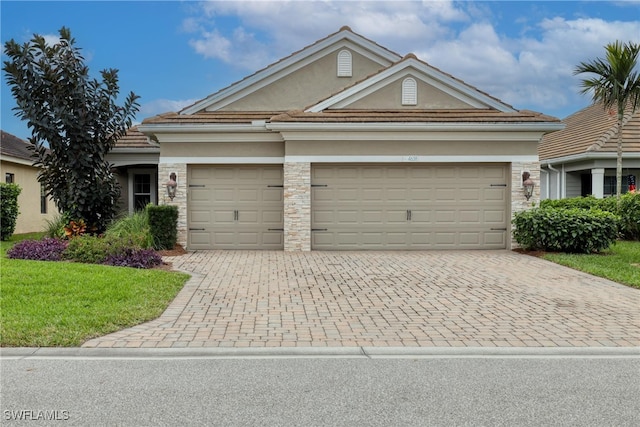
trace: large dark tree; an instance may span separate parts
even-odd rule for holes
[[[17,105],[14,109],[18,117],[27,121],[33,135],[29,139],[34,158],[34,165],[42,167],[39,179],[60,210],[71,220],[83,219],[92,231],[101,232],[116,214],[120,188],[105,155],[114,147],[116,141],[124,135],[138,109],[137,96],[131,91],[121,107],[116,102],[119,93],[118,69],[101,70],[102,82],[90,77],[79,48],[75,44],[69,29],[64,27],[59,31],[60,40],[50,46],[41,35],[34,35],[31,41],[21,45],[12,40],[5,43],[4,50],[10,61],[4,61],[3,69]]]
[[[591,93],[593,103],[602,102],[605,109],[615,109],[617,113],[617,150],[616,195],[619,201],[621,193],[623,148],[622,143],[622,130],[624,114],[627,106],[631,104],[633,112],[638,107],[640,100],[640,75],[637,69],[640,50],[640,44],[616,42],[605,45],[606,55],[604,59],[598,58],[589,62],[582,62],[574,69],[574,75],[586,73],[595,75],[593,77],[582,80],[582,93]]]

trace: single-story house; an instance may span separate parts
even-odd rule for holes
[[[123,155],[117,166],[128,172],[129,203],[137,198],[137,184],[130,182],[139,172],[152,174],[156,158],[158,202],[178,206],[179,243],[188,249],[283,249],[287,251],[377,249],[511,249],[511,220],[515,212],[528,208],[539,199],[538,145],[544,134],[564,128],[560,120],[540,113],[516,109],[409,54],[402,56],[344,27],[330,35],[179,111],[146,118],[138,127],[140,146],[119,144],[114,154]],[[523,193],[523,172],[528,172],[536,185],[531,201]],[[174,198],[168,197],[164,186],[173,174],[178,187]],[[134,161],[124,159],[129,152],[140,156]]]
[[[32,152],[28,150],[28,142],[1,130],[0,146],[0,173],[4,183],[14,183],[20,186],[21,192],[18,198],[19,213],[14,233],[18,234],[43,231],[46,226],[46,222],[54,219],[58,211],[51,199],[45,196],[44,188],[38,180],[39,168],[32,165],[33,161]]]
[[[539,153],[541,165],[541,198],[546,199],[558,199],[592,195],[598,198],[608,197],[616,194],[617,127],[617,112],[605,109],[600,102],[589,106],[571,115],[562,121],[567,125],[563,130],[545,135],[539,147]],[[622,129],[623,155],[622,192],[626,193],[640,176],[640,108],[633,114],[630,107],[624,117]]]

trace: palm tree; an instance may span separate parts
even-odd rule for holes
[[[617,108],[617,148],[616,195],[619,201],[621,192],[622,172],[622,125],[624,113],[630,103],[634,113],[640,101],[640,75],[637,69],[640,44],[635,44],[631,42],[625,43],[618,41],[605,45],[606,59],[599,59],[589,62],[582,62],[574,69],[574,75],[585,73],[595,74],[595,77],[582,80],[582,94],[592,92],[592,101],[596,103],[601,102],[606,110]]]

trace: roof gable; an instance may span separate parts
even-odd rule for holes
[[[358,102],[377,93],[382,92],[391,85],[396,85],[404,79],[409,77],[417,80],[419,85],[423,86],[422,92],[428,91],[430,98],[422,102],[421,108],[436,109],[467,109],[471,108],[490,109],[511,113],[516,111],[513,107],[439,70],[416,58],[414,54],[410,54],[390,67],[384,69],[312,106],[308,107],[305,111],[313,113],[331,109],[354,108],[362,108],[362,103]],[[389,108],[389,106],[376,105],[376,103],[369,103],[371,109]],[[390,99],[387,95],[380,99]]]
[[[226,88],[221,90],[194,104],[182,110],[180,114],[184,115],[193,114],[204,111],[219,111],[244,98],[248,97],[264,88],[288,77],[331,54],[337,54],[343,49],[347,49],[354,54],[369,61],[379,69],[386,67],[402,58],[397,54],[366,38],[351,31],[350,27],[342,27],[339,31],[306,47]],[[341,87],[351,84],[354,80],[342,78]],[[353,79],[358,79],[364,76],[353,75]],[[295,108],[301,108],[305,105],[299,105]]]

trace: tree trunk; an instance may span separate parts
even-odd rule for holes
[[[617,151],[616,174],[616,195],[619,205],[620,201],[622,184],[622,152],[623,154],[622,145],[622,134],[623,112],[618,111],[618,115],[617,144]]]

